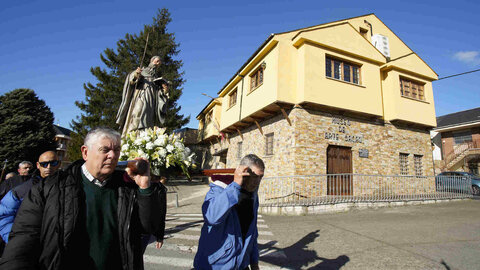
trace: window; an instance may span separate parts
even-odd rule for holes
[[[418,176],[423,176],[422,156],[423,157],[424,156],[420,155],[414,155],[414,159],[415,175]]]
[[[365,38],[369,37],[368,36],[368,29],[367,29],[360,27],[359,30],[360,34]]]
[[[472,135],[470,130],[466,130],[468,131],[454,132],[453,135],[455,144],[461,144],[474,141],[472,139]]]
[[[326,76],[332,78],[356,84],[360,84],[360,67],[357,65],[340,60],[327,57],[326,60]]]
[[[205,119],[205,123],[206,125],[210,123],[212,120],[213,111],[210,111],[210,112],[206,114]]]
[[[264,70],[263,66],[261,66],[250,76],[251,82],[250,92],[257,88],[263,84],[263,76]]]
[[[268,155],[273,155],[273,144],[274,134],[272,133],[270,133],[265,136],[266,140],[265,147],[265,154]]]
[[[400,175],[408,175],[408,154],[400,153],[399,158]]]
[[[404,78],[400,78],[400,84],[401,94],[402,96],[424,101],[425,100],[424,91],[424,84],[423,84],[409,80]]]
[[[237,145],[237,158],[240,159],[242,158],[242,142],[238,142]]]
[[[229,108],[233,107],[236,103],[237,97],[237,88],[234,88],[236,89],[232,91],[229,95]]]

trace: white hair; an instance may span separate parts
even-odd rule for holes
[[[98,127],[88,132],[84,140],[84,145],[88,147],[89,148],[96,142],[101,139],[106,138],[110,139],[120,145],[121,137],[120,133],[110,128],[102,127]]]
[[[240,165],[249,166],[247,167],[255,166],[262,170],[266,169],[265,168],[264,161],[254,154],[248,154],[241,159],[240,164]]]
[[[18,167],[20,168],[20,166],[28,165],[33,166],[33,164],[29,161],[23,161],[19,163]]]
[[[155,59],[159,59],[161,62],[161,60],[160,56],[154,56],[150,59],[150,63],[152,63]]]

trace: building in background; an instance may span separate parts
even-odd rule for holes
[[[436,73],[374,14],[361,16],[277,34],[270,35],[243,65],[220,90],[217,98],[212,99],[198,115],[199,125],[199,141],[207,148],[203,161],[203,168],[214,168],[235,167],[244,154],[255,153],[266,162],[265,176],[339,174],[412,175],[416,176],[433,175],[432,147],[429,132],[436,124],[432,82],[438,78]],[[353,181],[349,180],[341,194],[352,194]]]
[[[198,136],[198,130],[196,129],[190,128],[184,127],[186,128],[177,129],[172,132],[181,139],[186,147],[188,147],[194,154],[195,152],[194,161],[196,165],[200,165],[201,164],[202,156],[205,151],[204,152],[204,148],[200,143],[199,145],[197,140]]]
[[[57,144],[56,152],[59,159],[62,163],[62,168],[66,168],[71,162],[68,158],[67,154],[67,150],[69,143],[71,139],[70,135],[72,131],[69,129],[57,125],[53,125],[56,133],[55,140]]]
[[[472,109],[458,112],[437,117],[437,127],[432,130],[432,141],[434,145],[434,157],[437,171],[461,171],[470,172],[479,175],[480,153],[480,107]]]

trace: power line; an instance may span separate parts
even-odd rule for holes
[[[478,69],[470,71],[457,74],[444,77],[437,79],[440,80],[444,79],[458,76],[467,74],[480,71],[480,69]]]

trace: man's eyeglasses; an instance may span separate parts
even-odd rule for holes
[[[40,166],[44,167],[42,168],[47,168],[50,163],[51,167],[54,167],[58,165],[59,163],[59,161],[57,160],[51,160],[53,161],[39,162]]]

